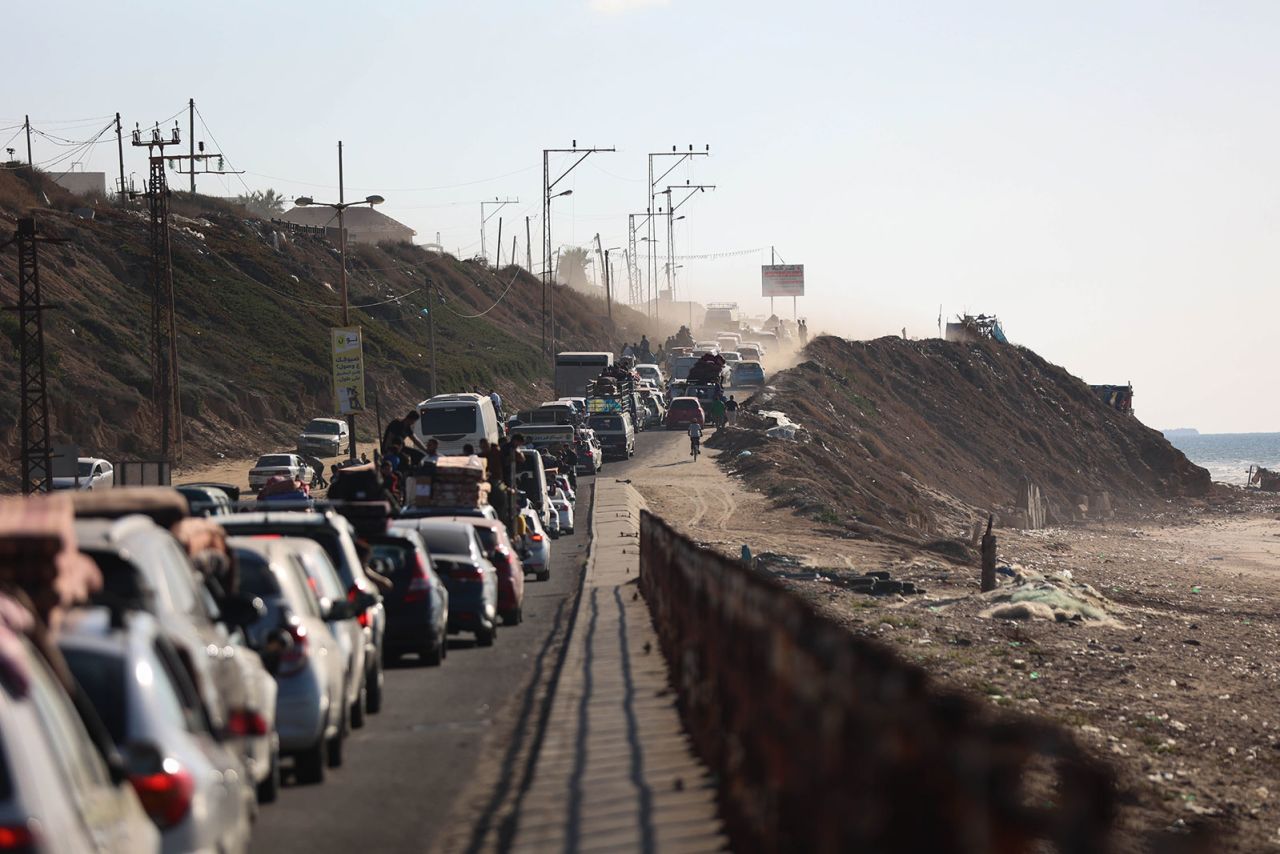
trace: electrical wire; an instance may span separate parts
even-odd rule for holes
[[[234,165],[226,155],[222,147],[212,132],[198,107],[193,106],[194,112],[199,117],[202,126],[220,153],[219,157],[236,172]],[[247,194],[253,193],[238,170],[236,174]]]
[[[494,176],[459,183],[426,187],[364,187],[347,185],[346,189],[350,190],[406,193],[411,192],[428,192],[449,189],[453,189],[477,185],[523,173],[537,168],[538,163],[520,169]],[[247,174],[266,179],[300,185],[325,189],[337,189],[336,185],[303,181],[285,177],[252,172],[247,172]]]
[[[519,270],[514,275],[504,291],[490,307],[482,312],[475,314],[462,314],[449,307],[447,303],[442,303],[442,306],[448,311],[456,316],[466,319],[473,319],[483,317],[496,308],[509,293],[519,276]]]

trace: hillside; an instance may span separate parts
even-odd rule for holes
[[[1109,491],[1117,513],[1147,510],[1166,497],[1203,495],[1211,488],[1208,473],[1187,460],[1156,431],[1104,405],[1082,381],[1024,348],[988,342],[969,344],[884,338],[864,343],[825,336],[809,343],[798,366],[775,375],[769,388],[754,397],[748,408],[781,411],[805,428],[800,442],[766,438],[761,418],[740,418],[741,429],[722,431],[710,444],[751,454],[725,454],[735,472],[780,503],[858,533],[924,541],[958,536],[988,511],[1014,507],[1030,478],[1043,491],[1050,523],[1071,520],[1076,496]]]
[[[327,329],[340,323],[337,249],[321,236],[292,233],[221,199],[174,193],[172,245],[183,410],[186,420],[186,464],[231,452],[242,455],[291,443],[301,422],[332,410]],[[150,404],[150,296],[147,216],[143,209],[94,203],[92,220],[73,215],[72,209],[85,203],[38,176],[39,195],[21,173],[0,172],[0,244],[12,234],[17,216],[35,215],[39,232],[67,243],[40,247],[40,266],[44,300],[58,308],[46,314],[46,342],[54,440],[78,442],[84,451],[114,458],[144,458],[153,452],[155,415]],[[549,394],[550,362],[541,355],[541,283],[518,267],[494,271],[407,244],[348,247],[351,322],[364,328],[368,400],[379,404],[385,416],[425,398],[430,385],[428,323],[420,314],[434,289],[440,299],[436,313],[438,389],[492,388],[516,404],[540,401]],[[615,304],[611,325],[602,302],[556,286],[555,303],[560,348],[610,349],[640,337],[644,316]],[[16,450],[18,406],[17,317],[3,311],[0,327],[16,354],[0,363],[0,394],[10,404],[0,408],[0,441]],[[13,247],[0,253],[0,291],[6,304],[14,304],[18,268]],[[362,438],[372,438],[372,418],[359,421]],[[2,471],[14,471],[11,452]]]

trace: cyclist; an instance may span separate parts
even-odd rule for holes
[[[688,429],[691,445],[691,455],[696,458],[698,454],[700,445],[700,441],[703,431],[702,425],[695,421],[690,423]]]

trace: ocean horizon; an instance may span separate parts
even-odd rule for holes
[[[1166,435],[1170,443],[1181,451],[1193,462],[1208,470],[1213,481],[1237,485],[1245,485],[1250,465],[1280,470],[1280,433],[1219,433],[1221,434]]]

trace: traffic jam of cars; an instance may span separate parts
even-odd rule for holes
[[[282,785],[318,785],[345,762],[349,737],[384,709],[384,669],[392,665],[440,667],[450,652],[450,636],[467,636],[478,649],[496,644],[500,628],[523,622],[525,584],[551,578],[553,538],[574,532],[577,472],[567,476],[537,451],[508,443],[494,406],[484,395],[445,395],[446,422],[471,426],[454,440],[438,441],[401,484],[372,462],[339,465],[324,499],[306,489],[314,469],[303,450],[327,455],[348,450],[347,424],[336,419],[314,419],[299,438],[298,453],[266,454],[247,476],[255,495],[218,483],[102,488],[105,460],[81,460],[81,478],[99,478],[94,489],[72,483],[45,495],[0,500],[0,703],[0,851],[246,851],[258,812],[279,797]],[[496,474],[469,444],[488,438],[508,456],[492,455]],[[582,471],[595,471],[599,458],[585,452]],[[291,491],[268,488],[288,480]],[[393,440],[383,450],[403,452]]]

